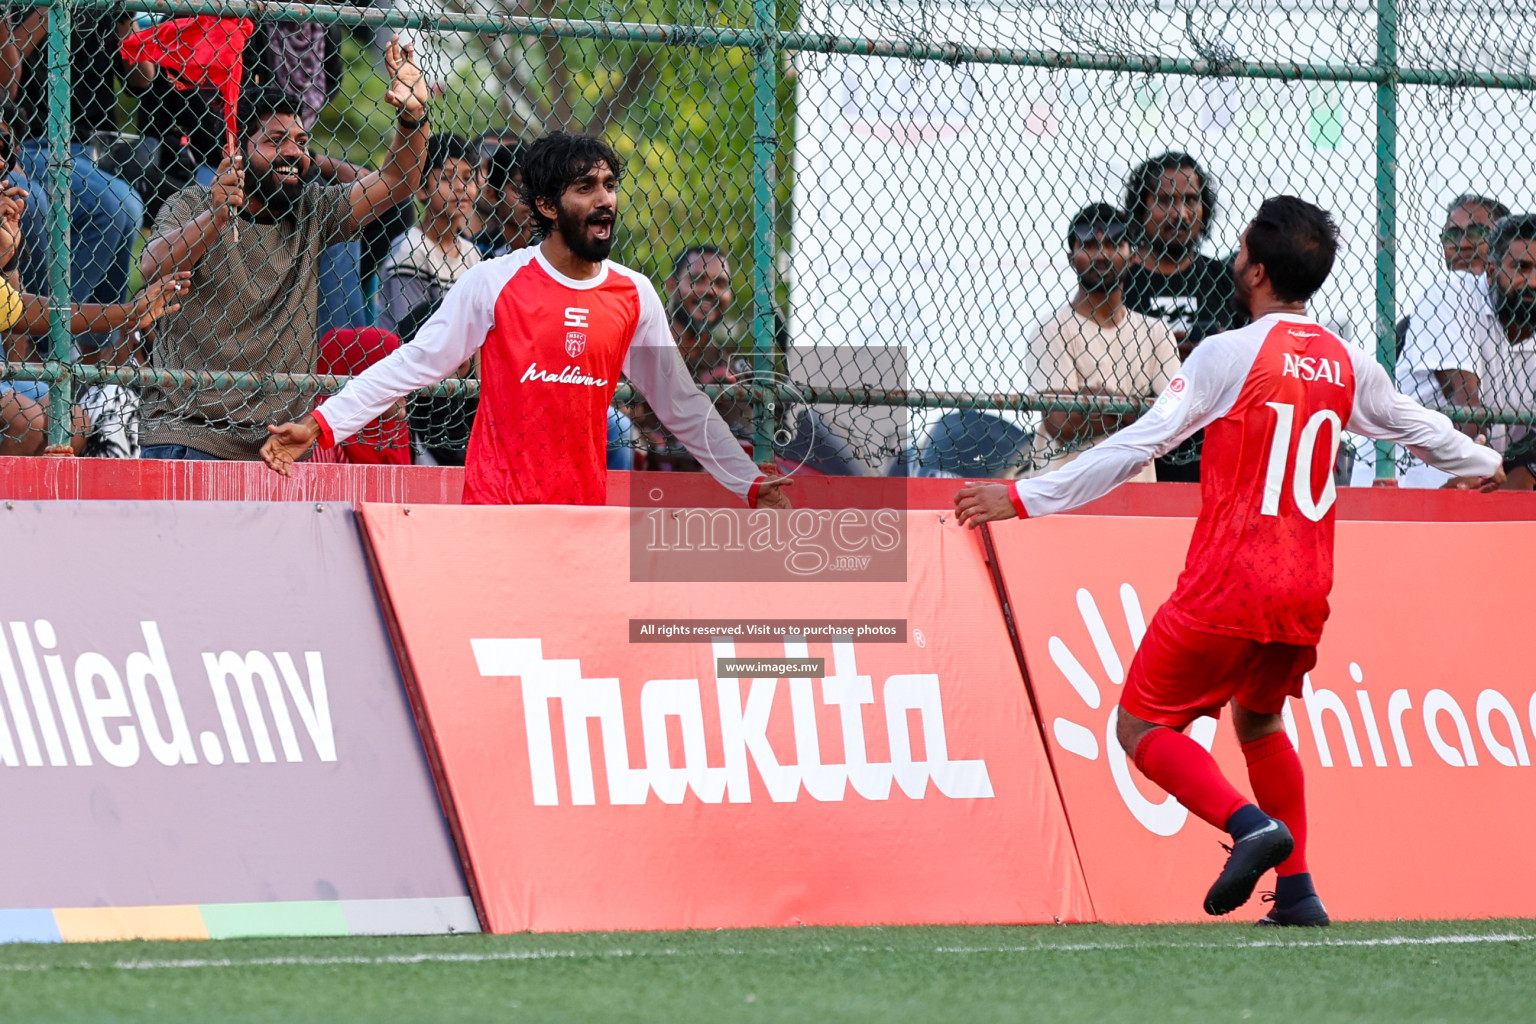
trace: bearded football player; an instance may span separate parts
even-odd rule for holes
[[[449,290],[438,310],[411,341],[349,382],[340,392],[297,421],[273,426],[260,454],[270,467],[283,474],[316,443],[330,446],[346,440],[408,393],[445,379],[478,354],[482,394],[466,458],[464,503],[602,504],[606,497],[606,416],[621,375],[633,382],[662,422],[721,484],[755,508],[787,508],[786,479],[762,474],[689,374],[673,340],[666,311],[651,282],[642,273],[609,260],[618,224],[621,161],[599,138],[552,132],[535,141],[523,157],[521,191],[543,241],[476,265]]]

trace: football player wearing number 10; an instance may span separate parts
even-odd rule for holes
[[[1199,429],[1206,429],[1199,516],[1177,588],[1152,621],[1132,663],[1117,712],[1118,740],[1143,773],[1202,819],[1232,835],[1231,854],[1204,901],[1207,914],[1223,915],[1246,903],[1265,870],[1278,872],[1274,904],[1259,925],[1328,925],[1306,863],[1306,817],[1301,763],[1281,724],[1284,701],[1301,693],[1303,675],[1314,666],[1333,579],[1335,461],[1343,429],[1405,445],[1421,460],[1491,491],[1504,479],[1500,455],[1457,432],[1448,418],[1396,393],[1383,369],[1368,355],[1345,344],[1307,315],[1306,302],[1329,275],[1337,249],[1337,228],[1328,212],[1292,196],[1265,200],[1244,233],[1234,268],[1237,298],[1252,312],[1251,325],[1209,338],[1191,354],[1147,415],[1089,450],[1061,470],[1013,485],[973,483],[956,495],[957,517],[966,524],[1063,512],[1083,505],[1110,491]],[[1209,752],[1183,732],[1198,716],[1215,715],[1229,702],[1256,803],[1248,802],[1223,775]]]
[[[616,231],[621,161],[601,139],[552,131],[534,142],[524,154],[522,192],[543,242],[476,265],[454,284],[437,310],[414,338],[352,380],[336,395],[298,421],[273,426],[260,454],[270,467],[283,474],[317,442],[329,446],[347,439],[410,392],[442,380],[479,360],[481,396],[468,447],[463,499],[466,504],[603,504],[606,498],[607,413],[622,373],[639,388],[660,420],[722,485],[757,508],[788,508],[787,479],[761,473],[692,378],[678,351],[656,290],[641,273],[608,260]]]

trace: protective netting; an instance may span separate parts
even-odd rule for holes
[[[154,2],[6,7],[11,179],[30,193],[6,253],[20,295],[0,387],[7,455],[71,440],[85,454],[253,457],[270,424],[299,416],[343,381],[411,339],[468,267],[531,242],[526,211],[514,202],[520,146],[553,128],[602,136],[626,163],[614,258],[655,281],[685,362],[758,462],[827,473],[1019,476],[1057,465],[1145,409],[1196,344],[1247,319],[1234,297],[1230,264],[1244,226],[1265,197],[1294,193],[1331,211],[1342,232],[1337,263],[1310,310],[1345,342],[1379,353],[1409,394],[1451,411],[1522,462],[1536,400],[1536,344],[1530,342],[1536,226],[1513,217],[1536,203],[1524,154],[1531,131],[1536,14],[1515,3],[1300,0],[838,3],[400,1],[394,9]],[[208,212],[226,141],[218,75],[147,59],[122,61],[122,39],[180,18],[251,17],[243,87],[281,89],[311,131],[302,176],[328,185],[288,217],[237,220],[226,250],[191,261],[194,288],[178,312],[160,316],[154,278],[186,261],[159,258],[156,242]],[[461,463],[477,407],[479,367],[469,360],[444,383],[417,393],[328,459]],[[387,163],[396,123],[383,44],[398,31],[429,83],[432,136],[421,190],[357,212],[343,187]],[[610,466],[698,470],[640,397],[621,387],[608,418]],[[72,149],[49,150],[49,46],[70,68]],[[1372,445],[1347,435],[1339,456],[1340,482],[1391,475]],[[1198,437],[1147,471],[1163,479],[1197,479]],[[1395,470],[1408,482],[1439,482],[1399,453]],[[72,47],[66,52],[48,13],[69,10]],[[69,278],[76,322],[48,299]]]

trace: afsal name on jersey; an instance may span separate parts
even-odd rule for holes
[[[1310,356],[1298,356],[1287,353],[1284,357],[1283,375],[1295,377],[1308,382],[1324,382],[1343,387],[1345,382],[1340,361]]]

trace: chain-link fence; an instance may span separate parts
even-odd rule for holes
[[[602,136],[625,162],[615,258],[654,280],[685,362],[759,461],[824,473],[1017,476],[1052,467],[1143,410],[1196,344],[1247,319],[1235,300],[1230,263],[1244,225],[1266,196],[1293,193],[1331,210],[1342,232],[1338,263],[1310,306],[1319,323],[1388,364],[1404,390],[1481,428],[1519,456],[1536,402],[1536,224],[1517,215],[1536,206],[1525,153],[1532,132],[1533,12],[1502,0],[1080,0],[1001,2],[398,0],[396,6],[58,0],[39,7],[9,5],[0,63],[10,97],[5,155],[25,208],[0,217],[0,244],[16,293],[0,388],[7,455],[67,444],[88,454],[253,458],[269,424],[291,418],[414,335],[469,267],[530,243],[528,212],[516,202],[520,147],[551,128]],[[236,53],[245,96],[277,89],[307,130],[302,153],[245,189],[259,200],[195,254],[176,249],[178,232],[212,211],[233,124],[224,109]],[[329,459],[462,462],[477,403],[479,369],[472,361],[403,404]],[[349,186],[388,164],[396,125],[383,49],[393,33],[412,45],[431,92],[431,134],[421,186],[358,210],[338,187],[284,207],[285,182]],[[621,385],[609,416],[610,466],[697,469],[637,395]],[[1429,473],[1346,437],[1341,479]],[[1196,478],[1198,437],[1158,463],[1160,479]],[[176,295],[174,270],[192,274],[190,294]]]

